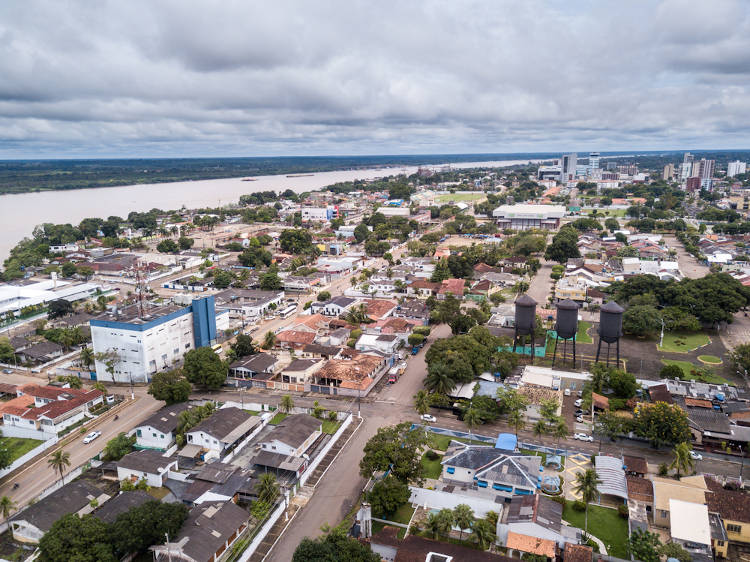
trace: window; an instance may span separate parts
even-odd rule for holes
[[[136,431],[137,437],[141,437],[142,435],[142,433],[140,429],[137,429]]]
[[[717,540],[717,546],[722,547],[724,546],[724,541],[722,540]]]
[[[447,467],[446,470],[447,473],[450,474],[454,474],[455,472],[455,468],[453,467]]]
[[[741,533],[742,529],[742,526],[740,525],[731,524],[727,524],[726,528],[728,532],[739,533]]]

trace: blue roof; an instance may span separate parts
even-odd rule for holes
[[[517,439],[515,435],[510,433],[499,433],[496,441],[495,448],[498,449],[510,451],[515,451],[517,443]]]
[[[501,383],[488,381],[481,379],[478,380],[479,387],[475,395],[476,396],[487,396],[493,398],[497,398],[497,390],[500,388],[505,388],[505,385]]]

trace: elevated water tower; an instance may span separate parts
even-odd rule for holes
[[[534,336],[536,325],[536,308],[537,302],[526,294],[522,294],[515,302],[515,327],[513,349],[514,353],[518,344],[521,340],[523,336],[530,336],[531,348],[531,358],[532,364],[534,357],[535,340]]]
[[[622,318],[624,309],[615,302],[611,301],[603,305],[600,310],[600,318],[598,331],[599,335],[599,340],[597,348],[596,361],[598,364],[599,360],[602,342],[607,343],[607,356],[606,365],[609,366],[610,348],[613,343],[616,344],[617,367],[619,368],[620,364],[620,358],[619,341],[623,334],[622,329]]]
[[[573,344],[573,365],[575,365],[576,359],[576,336],[578,325],[578,315],[579,305],[568,298],[557,303],[556,308],[556,317],[555,330],[556,334],[553,355],[553,368],[555,363],[557,347],[559,340],[563,340],[564,344],[563,355],[563,362],[565,364],[567,348],[567,341],[572,340]]]

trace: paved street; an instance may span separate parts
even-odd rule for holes
[[[527,294],[537,301],[539,307],[544,306],[547,302],[548,297],[553,294],[553,283],[551,277],[551,270],[553,265],[557,263],[542,259],[542,265],[535,276],[532,279]]]
[[[708,274],[710,270],[707,266],[698,262],[695,257],[688,253],[681,242],[671,235],[665,235],[664,238],[669,248],[674,248],[677,252],[677,257],[679,268],[685,277],[693,279],[701,278]]]

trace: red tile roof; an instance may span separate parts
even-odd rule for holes
[[[450,293],[456,296],[463,296],[463,293],[465,284],[465,280],[452,278],[442,281],[441,286],[439,290],[439,294],[445,294]]]

